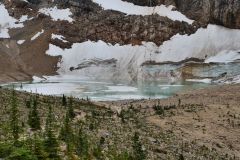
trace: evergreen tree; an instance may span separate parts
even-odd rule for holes
[[[49,105],[49,109],[47,119],[46,118],[45,135],[44,146],[45,150],[48,154],[48,158],[53,159],[59,159],[58,152],[58,143],[56,138],[54,134],[53,125],[53,116],[52,109],[51,105]]]
[[[66,114],[65,118],[64,123],[60,131],[60,133],[59,138],[65,142],[67,146],[67,152],[70,153],[72,149],[73,135],[73,131],[70,125],[70,121],[69,114],[67,111]]]
[[[44,151],[43,144],[42,140],[40,139],[36,133],[34,135],[33,144],[33,148],[32,150],[34,154],[39,160],[43,160],[47,159],[47,153]]]
[[[142,149],[142,145],[139,139],[139,133],[137,132],[135,132],[133,139],[133,147],[132,145],[133,149],[133,156],[135,160],[142,160],[146,159],[146,154],[144,150]]]
[[[19,117],[18,104],[16,96],[14,89],[12,92],[11,99],[11,106],[10,119],[10,123],[11,131],[13,138],[15,146],[16,145],[18,141],[20,129],[19,124]]]
[[[25,103],[27,108],[31,108],[32,96],[29,96],[31,97],[27,100],[25,100]]]
[[[63,93],[62,100],[62,106],[65,106],[65,108],[67,104],[67,100],[64,94]]]
[[[28,123],[30,127],[33,131],[40,130],[41,128],[40,119],[37,108],[37,97],[35,97],[33,101],[33,104],[30,109],[28,119]]]
[[[69,118],[72,119],[76,116],[75,115],[73,107],[73,99],[71,96],[69,99],[68,107],[67,111],[68,109]]]
[[[78,134],[76,137],[75,145],[76,147],[76,154],[80,157],[86,157],[88,156],[89,146],[87,135],[83,132],[82,124],[79,129]]]

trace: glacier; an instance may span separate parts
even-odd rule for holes
[[[178,62],[190,58],[194,58],[205,59],[205,63],[214,62],[233,62],[240,59],[240,30],[229,29],[215,25],[208,25],[208,28],[201,28],[195,33],[191,35],[180,35],[178,34],[174,36],[169,40],[164,42],[160,47],[151,42],[142,42],[142,45],[121,45],[117,44],[113,45],[102,41],[92,42],[94,41],[88,41],[81,43],[74,43],[70,49],[63,49],[52,44],[49,45],[49,50],[45,53],[52,56],[62,56],[61,60],[58,65],[58,73],[61,75],[67,75],[86,76],[99,79],[121,80],[130,81],[137,81],[143,79],[143,69],[142,64],[147,61],[162,62]],[[76,70],[71,70],[71,68],[77,68],[78,66],[87,62],[93,61],[97,59],[104,61],[113,59],[116,60],[116,64],[112,65],[92,65]]]

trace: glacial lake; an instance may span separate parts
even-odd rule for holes
[[[44,81],[21,82],[17,83],[4,84],[1,86],[8,88],[15,88],[16,90],[42,94],[45,95],[52,95],[61,96],[63,95],[86,99],[87,97],[95,101],[111,101],[127,99],[149,99],[165,98],[173,95],[178,92],[196,88],[205,87],[209,86],[210,84],[198,82],[190,82],[186,81],[170,82],[164,80],[162,81],[155,81],[140,83],[126,84],[122,83],[98,81],[82,79],[60,78],[58,76],[54,76],[54,78],[50,78]]]
[[[218,64],[211,64],[187,63],[189,64],[177,65],[167,64],[159,66],[153,65],[142,67],[142,77],[134,82],[124,81],[119,81],[119,76],[114,80],[108,77],[104,80],[97,77],[81,76],[74,74],[62,75],[48,76],[44,76],[44,78],[39,78],[35,77],[33,81],[29,82],[22,82],[3,84],[0,86],[8,88],[14,88],[20,91],[24,91],[46,95],[63,96],[61,95],[71,96],[84,99],[88,98],[95,101],[111,101],[129,99],[159,99],[168,97],[180,92],[199,88],[208,87],[209,85],[213,85],[208,77],[217,77],[222,74],[226,73],[229,77],[240,74],[240,63]],[[188,75],[191,74],[191,77],[203,77],[199,79],[191,79],[181,80],[184,74]],[[171,76],[171,73],[176,76]],[[180,76],[177,75],[181,72]]]

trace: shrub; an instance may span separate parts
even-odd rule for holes
[[[9,143],[0,143],[0,158],[4,158],[11,154],[13,148],[11,144]]]
[[[155,110],[156,114],[160,115],[164,115],[164,108],[162,106],[158,105],[157,105],[152,108]]]
[[[30,152],[32,151],[30,151],[25,148],[17,148],[5,159],[8,160],[37,160],[37,157]]]

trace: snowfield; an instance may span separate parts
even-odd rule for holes
[[[27,19],[28,21],[28,17],[25,15],[23,15],[20,19],[20,20],[15,19],[15,18],[10,16],[7,10],[4,5],[0,3],[0,38],[10,38],[10,36],[8,32],[9,29],[14,28],[20,28],[25,26],[22,23],[26,21]],[[17,23],[18,22],[20,23]]]
[[[121,0],[94,0],[92,1],[100,5],[103,9],[108,10],[112,10],[119,11],[125,13],[129,15],[146,15],[159,14],[160,16],[167,17],[170,19],[174,21],[178,20],[179,21],[184,21],[190,24],[194,23],[193,22],[193,20],[191,20],[181,13],[177,11],[173,11],[173,6],[168,6],[168,7],[164,5],[154,7],[150,7],[138,6],[128,2],[125,2]]]
[[[39,12],[49,16],[55,21],[61,20],[65,20],[71,23],[72,21],[73,23],[73,19],[71,17],[72,13],[69,8],[65,9],[59,9],[55,6],[56,7],[48,8],[43,8],[39,10]]]
[[[176,62],[193,57],[203,59],[207,58],[205,62],[231,62],[240,58],[238,52],[240,49],[240,30],[233,30],[214,25],[209,25],[208,27],[199,29],[196,33],[189,36],[187,35],[180,35],[178,34],[174,36],[168,41],[164,42],[160,47],[151,42],[142,42],[142,45],[138,45],[134,46],[130,45],[125,45],[121,46],[118,44],[114,45],[108,44],[102,41],[95,42],[89,41],[82,43],[76,43],[72,45],[72,48],[68,49],[62,49],[54,45],[50,44],[49,49],[46,53],[52,56],[62,56],[62,60],[59,64],[60,69],[57,71],[61,74],[68,74],[85,75],[102,78],[111,78],[116,77],[130,80],[141,77],[141,64],[147,61],[154,61],[158,62],[171,61]],[[80,64],[95,59],[108,60],[113,59],[117,60],[116,65],[107,67],[105,66],[91,66],[78,70],[70,71],[71,66],[75,68]]]

